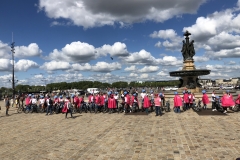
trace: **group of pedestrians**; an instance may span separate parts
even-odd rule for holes
[[[165,96],[163,92],[157,93],[151,90],[150,93],[146,93],[146,90],[143,89],[141,94],[139,96],[137,91],[133,92],[131,95],[129,91],[124,91],[121,95],[117,92],[111,90],[105,93],[90,94],[88,97],[88,104],[96,107],[99,111],[102,107],[107,106],[109,113],[113,113],[115,109],[118,109],[120,103],[122,107],[123,105],[123,110],[125,113],[133,111],[133,107],[136,107],[140,110],[145,111],[147,115],[149,112],[149,108],[154,106],[155,110],[156,116],[162,116],[162,109],[165,105]],[[65,113],[65,117],[66,119],[69,112],[72,118],[73,107],[81,108],[84,102],[84,96],[75,95],[63,97],[54,95],[53,100],[49,94],[45,96],[41,95],[40,96],[29,94],[25,99],[26,111],[29,111],[33,105],[39,106],[41,108],[46,108],[46,115],[51,115],[53,112],[53,106],[61,105],[62,107],[60,112]],[[173,110],[177,113],[181,113],[181,106],[185,106],[186,110],[191,109],[196,102],[194,93],[189,90],[184,90],[182,96],[177,93],[179,92],[174,92],[175,95],[173,99]],[[213,91],[212,96],[212,111],[216,111],[216,105],[218,101],[221,101],[222,106],[224,109],[224,113],[227,113],[227,108],[232,107],[236,104],[240,104],[240,93],[235,103],[232,96],[229,91],[226,91],[221,98],[215,94],[215,91]],[[201,100],[203,104],[203,109],[207,109],[207,105],[210,103],[209,98],[205,90],[203,90]],[[10,107],[10,101],[8,97],[5,98],[6,115],[9,116],[8,112]],[[16,100],[16,107],[20,107],[20,100],[23,101],[20,95]]]
[[[221,97],[216,95],[215,92],[216,91],[213,91],[211,96],[212,104],[212,111],[217,111],[217,108],[220,103],[221,103],[221,107],[222,107],[224,111],[223,113],[227,113],[227,109],[229,108],[233,108],[236,105],[240,105],[240,93],[238,96],[236,100],[234,101],[232,94],[231,94],[228,89],[225,93],[224,91],[223,94]],[[195,101],[196,101],[194,93],[191,93],[191,91],[184,90],[183,93],[182,97],[177,93],[179,92],[175,92],[174,101],[174,110],[176,113],[180,113],[180,107],[183,106],[187,109],[185,110],[187,110],[193,107],[196,103]],[[208,95],[207,95],[205,90],[202,91],[202,96],[201,100],[203,105],[203,109],[207,110],[207,106],[210,102]]]

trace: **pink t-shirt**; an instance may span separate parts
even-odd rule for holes
[[[154,99],[155,106],[161,106],[161,98],[157,97],[155,98]]]

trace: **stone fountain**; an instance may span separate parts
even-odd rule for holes
[[[185,38],[186,39],[182,41],[183,43],[182,50],[181,50],[183,57],[183,66],[182,70],[178,71],[173,71],[168,74],[173,77],[182,77],[179,79],[181,83],[180,83],[178,91],[181,92],[184,90],[189,89],[193,92],[197,93],[201,92],[201,84],[198,83],[198,77],[203,75],[207,75],[210,74],[210,70],[204,69],[197,69],[195,68],[193,56],[195,55],[194,42],[194,40],[193,39],[190,43],[189,38],[189,36],[192,34],[187,31],[184,34]]]

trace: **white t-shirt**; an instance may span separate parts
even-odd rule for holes
[[[142,100],[143,98],[144,100],[144,98],[146,95],[146,93],[141,93]]]
[[[118,95],[114,95],[114,99],[117,100],[118,99]]]
[[[44,104],[45,100],[43,99],[41,99],[39,100],[40,104]]]
[[[33,98],[31,100],[32,104],[36,104],[37,103],[37,99]]]

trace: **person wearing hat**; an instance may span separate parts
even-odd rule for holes
[[[65,119],[67,119],[67,116],[70,111],[71,117],[72,118],[73,118],[72,113],[72,105],[70,99],[70,98],[68,95],[65,100],[64,106],[62,110],[62,113],[67,113],[65,115]]]
[[[161,101],[161,106],[164,107],[165,105],[165,97],[164,93],[160,92],[159,97],[160,95]]]
[[[158,116],[158,115],[162,116],[161,107],[161,99],[159,95],[157,94],[155,94],[154,100],[155,108],[156,116]]]
[[[203,105],[203,109],[207,109],[207,105],[209,102],[209,100],[208,95],[207,95],[205,90],[202,91],[203,94],[202,99]]]
[[[124,98],[125,102],[124,100],[125,103],[124,108],[124,112],[127,113],[128,109],[130,106],[130,96],[129,96],[127,91],[125,91],[124,94]],[[131,110],[130,111],[131,113]]]
[[[180,106],[182,106],[182,99],[178,94],[178,92],[174,92],[174,96],[175,94],[174,99],[174,108],[173,109],[175,113],[180,113],[181,111],[180,110]]]
[[[44,96],[40,96],[39,103],[39,108],[44,109],[44,105],[45,101]]]

